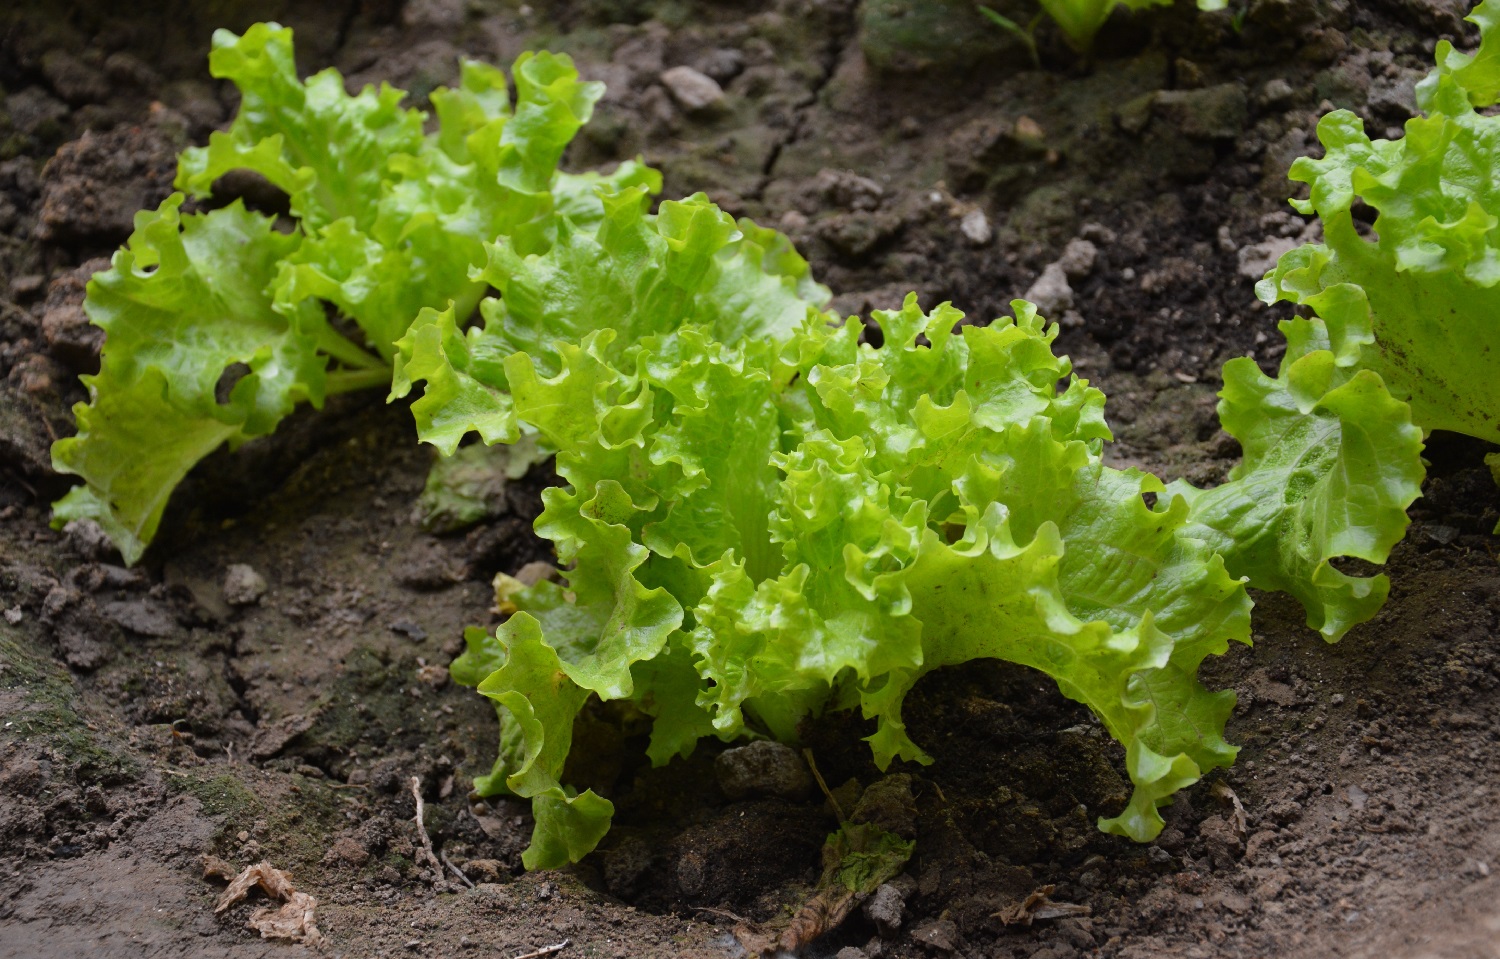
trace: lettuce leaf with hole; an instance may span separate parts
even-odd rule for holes
[[[84,309],[107,336],[99,374],[83,377],[91,402],[74,407],[79,433],[53,444],[53,468],[86,480],[55,504],[54,523],[89,518],[99,523],[130,564],[137,560],[155,532],[171,491],[193,465],[221,445],[268,433],[299,402],[321,403],[331,384],[320,345],[338,336],[313,304],[278,311],[267,291],[279,264],[300,238],[275,231],[273,221],[236,204],[206,214],[182,216],[180,194],[168,199],[158,211],[139,213],[128,245],[114,255],[111,268],[91,278]],[[222,376],[238,367],[244,374],[221,385]]]
[[[1360,577],[1339,570],[1333,561],[1347,557],[1382,564],[1408,527],[1407,507],[1421,494],[1423,434],[1413,422],[1411,407],[1392,396],[1379,375],[1360,367],[1357,344],[1368,340],[1368,311],[1362,294],[1342,285],[1310,299],[1323,316],[1282,323],[1290,345],[1277,378],[1268,377],[1247,357],[1226,363],[1219,413],[1224,429],[1240,440],[1245,454],[1224,485],[1201,493],[1178,481],[1170,489],[1190,501],[1194,520],[1213,532],[1203,534],[1231,570],[1259,589],[1287,591],[1305,605],[1308,625],[1332,642],[1379,611],[1387,596],[1390,584],[1386,576]]]
[[[487,278],[470,274],[485,264],[485,246],[503,237],[520,256],[545,251],[559,233],[588,233],[605,219],[601,196],[625,190],[639,204],[660,186],[660,174],[632,160],[608,175],[558,172],[562,151],[590,114],[603,85],[581,81],[567,56],[539,53],[520,56],[513,69],[514,104],[501,71],[475,62],[463,62],[458,87],[433,91],[437,128],[424,133],[425,113],[401,105],[405,94],[387,85],[350,94],[335,69],[298,79],[290,29],[259,23],[240,36],[221,30],[214,35],[210,72],[237,85],[242,102],[232,125],[180,157],[177,186],[199,200],[210,200],[222,176],[238,170],[258,175],[286,193],[293,221],[289,225],[235,204],[200,215],[181,215],[185,195],[175,194],[153,213],[142,213],[126,249],[90,284],[85,310],[106,332],[100,375],[87,379],[92,403],[77,409],[79,433],[54,446],[54,467],[86,481],[58,502],[53,520],[94,519],[133,564],[151,541],[171,492],[197,462],[221,445],[266,434],[300,402],[320,405],[325,395],[389,384],[398,341],[424,309],[447,308],[466,319],[486,288]]]

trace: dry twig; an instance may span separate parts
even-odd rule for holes
[[[841,824],[847,820],[840,805],[821,774],[815,761],[811,748],[804,748],[802,752],[810,770],[816,782],[832,807],[837,819]]]
[[[570,944],[570,940],[565,939],[562,942],[547,946],[542,947],[536,950],[513,957],[511,959],[536,959],[559,952],[564,949]]]
[[[421,793],[421,779],[417,775],[410,778],[411,789],[415,802],[415,814],[414,819],[421,841],[426,860],[433,870],[433,883],[440,882],[443,876],[443,868],[436,855],[430,838],[425,828],[424,820],[425,806]]]
[[[732,920],[738,923],[746,924],[750,921],[734,913],[727,910],[700,906],[696,906],[692,908],[694,912],[705,913],[722,917]]]
[[[439,854],[442,861],[467,887],[471,889],[475,888],[475,884],[468,878],[464,872],[447,857],[446,852]]]

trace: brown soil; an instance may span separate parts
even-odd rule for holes
[[[1330,103],[1398,126],[1438,36],[1459,36],[1457,0],[1253,2],[1243,28],[1179,7],[1112,23],[1098,60],[1085,70],[1045,31],[1040,72],[1006,39],[979,33],[967,61],[876,66],[870,15],[893,4],[844,0],[574,0],[526,7],[504,0],[167,4],[161,17],[36,2],[0,15],[0,957],[291,956],[309,949],[263,942],[244,925],[249,905],[214,915],[220,884],[202,878],[201,856],[278,865],[319,901],[318,920],[334,955],[515,955],[568,939],[559,956],[739,956],[733,916],[769,920],[805,898],[834,816],[825,802],[726,798],[715,784],[712,747],[659,771],[604,715],[584,725],[578,749],[620,812],[603,849],[572,870],[524,875],[518,865],[530,823],[521,805],[471,802],[467,783],[494,755],[494,714],[480,697],[445,680],[463,625],[492,623],[487,580],[548,554],[529,529],[547,468],[511,488],[506,515],[450,537],[429,536],[408,519],[430,461],[404,407],[361,396],[296,416],[272,438],[211,459],[179,490],[153,550],[130,572],[97,543],[49,531],[47,504],[65,488],[46,458],[98,350],[79,310],[83,280],[128,231],[131,213],[165,195],[174,150],[227,121],[232,105],[204,68],[210,29],[274,16],[297,27],[304,67],[335,64],[356,82],[386,78],[419,94],[452,79],[459,53],[503,63],[533,45],[566,50],[612,90],[570,161],[583,168],[640,153],[667,173],[668,196],[698,190],[791,233],[849,312],[891,306],[910,288],[987,318],[1021,293],[1078,236],[1098,246],[1094,268],[1076,279],[1061,345],[1110,397],[1116,459],[1205,483],[1221,477],[1238,452],[1212,415],[1219,363],[1246,352],[1275,363],[1274,313],[1254,304],[1253,276],[1307,224],[1287,211],[1285,171]],[[1335,647],[1323,645],[1284,596],[1257,597],[1255,645],[1210,664],[1208,680],[1240,694],[1230,733],[1241,761],[1181,796],[1158,843],[1143,847],[1097,833],[1091,822],[1123,798],[1122,755],[1085,712],[1027,671],[984,662],[931,675],[909,702],[912,730],[937,762],[912,769],[916,842],[902,928],[884,938],[858,913],[808,955],[1013,957],[1500,957],[1500,766],[1491,750],[1500,728],[1500,577],[1491,534],[1500,504],[1478,444],[1435,436],[1426,495],[1388,568],[1394,587],[1385,612]],[[824,778],[846,798],[877,779],[856,718],[831,715],[805,731]],[[721,75],[727,109],[707,119],[681,116],[655,78],[678,63]],[[1090,915],[1007,927],[994,916],[1042,886]],[[432,841],[475,885],[422,870],[409,777],[421,777]],[[220,589],[229,564],[250,564],[269,584],[258,604],[230,607]],[[994,236],[968,238],[959,225],[978,210]]]

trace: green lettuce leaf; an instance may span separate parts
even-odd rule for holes
[[[1201,493],[1180,482],[1170,488],[1191,501],[1194,520],[1213,532],[1203,534],[1233,574],[1247,577],[1252,587],[1289,592],[1304,604],[1308,624],[1333,642],[1381,609],[1390,587],[1386,576],[1356,577],[1337,569],[1332,561],[1345,556],[1382,564],[1409,524],[1405,509],[1420,495],[1422,431],[1412,423],[1412,408],[1391,396],[1379,376],[1350,359],[1351,349],[1335,345],[1322,318],[1283,323],[1291,345],[1277,378],[1265,377],[1251,359],[1237,359],[1225,365],[1220,415],[1224,429],[1240,440],[1245,455],[1223,486]],[[1367,314],[1361,297],[1348,295],[1348,287],[1336,287],[1313,301],[1324,315],[1348,320],[1346,332]]]
[[[1319,122],[1319,137],[1327,153],[1321,161],[1302,157],[1292,166],[1291,178],[1310,185],[1309,199],[1293,202],[1300,212],[1317,215],[1323,222],[1325,242],[1289,252],[1256,289],[1263,300],[1305,304],[1320,311],[1341,364],[1375,372],[1395,398],[1411,404],[1411,419],[1424,430],[1445,429],[1500,442],[1500,400],[1490,385],[1500,338],[1500,325],[1491,321],[1500,304],[1500,189],[1494,174],[1500,150],[1500,119],[1483,115],[1475,107],[1494,102],[1499,80],[1500,36],[1494,35],[1499,5],[1491,1],[1477,7],[1471,19],[1480,25],[1482,44],[1473,57],[1457,54],[1445,43],[1437,68],[1422,85],[1422,104],[1428,115],[1411,119],[1399,140],[1370,140],[1359,118],[1347,111],[1332,112]],[[1372,237],[1362,236],[1353,219],[1356,201],[1377,211]]]
[[[519,434],[504,361],[520,351],[536,358],[543,376],[555,373],[561,362],[554,343],[575,343],[593,330],[610,329],[611,339],[594,341],[604,363],[650,334],[670,332],[690,323],[706,326],[719,341],[733,343],[743,338],[783,340],[812,314],[827,319],[821,309],[831,295],[811,278],[808,266],[782,235],[744,219],[737,223],[701,195],[663,203],[658,214],[646,214],[647,187],[628,186],[614,192],[602,188],[594,197],[603,213],[594,230],[582,229],[569,218],[558,219],[556,240],[544,254],[523,255],[509,239],[490,245],[488,264],[478,277],[501,293],[480,303],[484,324],[462,331],[457,311],[424,310],[397,344],[391,398],[405,397],[417,381],[425,381],[424,395],[413,403],[420,438],[451,454],[466,433],[476,430],[486,442],[510,442]]]

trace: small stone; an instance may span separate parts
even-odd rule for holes
[[[1068,243],[1057,263],[1070,279],[1079,279],[1087,276],[1092,272],[1097,261],[1098,250],[1096,245],[1088,239],[1076,238]]]
[[[979,209],[974,209],[965,214],[960,221],[960,231],[970,244],[977,247],[988,244],[994,235],[988,218],[984,211]]]
[[[876,181],[849,171],[825,168],[819,172],[815,182],[816,189],[830,205],[848,210],[859,211],[871,211],[880,207],[884,196],[884,188]]]
[[[256,731],[248,747],[249,754],[253,760],[264,760],[274,757],[301,734],[312,728],[317,717],[300,714],[291,714],[273,722],[260,726]]]
[[[357,841],[351,837],[345,836],[336,841],[326,852],[322,860],[323,865],[346,865],[356,867],[362,866],[370,857],[369,851]]]
[[[419,667],[417,674],[419,680],[436,691],[445,687],[451,678],[447,667],[435,664],[430,664]]]
[[[1284,78],[1278,77],[1267,82],[1259,92],[1258,99],[1261,107],[1273,109],[1284,107],[1290,104],[1295,95],[1295,91],[1291,84]]]
[[[11,625],[18,625],[24,620],[24,614],[20,607],[16,606],[4,610],[3,616],[6,622]]]
[[[557,581],[560,575],[559,569],[552,563],[544,561],[532,561],[523,565],[516,573],[514,579],[524,587],[532,587],[544,581]]]
[[[1026,292],[1023,298],[1033,303],[1044,317],[1058,315],[1072,307],[1074,303],[1074,294],[1065,271],[1058,262],[1049,265]]]
[[[717,81],[691,67],[679,66],[664,71],[660,76],[660,81],[682,109],[689,113],[706,112],[723,104],[724,92]]]
[[[1098,222],[1090,222],[1082,225],[1079,229],[1078,234],[1079,238],[1098,244],[1109,246],[1117,242],[1118,236],[1114,231]]]
[[[29,299],[43,290],[47,282],[46,275],[33,273],[17,276],[10,281],[9,288],[12,298],[19,300]]]
[[[412,621],[403,619],[390,623],[389,628],[393,632],[406,637],[413,642],[418,643],[425,641],[428,635],[427,631],[419,625]]]
[[[1449,545],[1455,541],[1459,534],[1459,530],[1451,526],[1436,524],[1423,524],[1420,528],[1421,533],[1428,539],[1441,545]]]
[[[753,795],[769,795],[790,799],[802,798],[812,789],[813,780],[801,756],[789,746],[762,739],[744,746],[727,750],[718,757],[715,764],[716,777],[723,792],[733,800]]]
[[[956,924],[950,920],[940,919],[917,928],[911,934],[913,939],[944,952],[953,952],[956,947],[958,934]]]
[[[863,910],[866,917],[876,928],[883,937],[892,938],[898,933],[904,918],[905,901],[900,891],[888,882],[878,887],[873,895],[864,903]]]
[[[840,949],[835,955],[835,959],[868,959],[867,952],[857,947],[850,946]]]
[[[1238,273],[1245,278],[1258,280],[1273,268],[1282,256],[1301,245],[1295,238],[1270,237],[1259,242],[1242,247],[1237,251]]]
[[[226,602],[233,606],[239,607],[252,605],[259,602],[266,592],[268,583],[251,566],[244,564],[231,564],[227,568],[222,588],[222,592]]]
[[[130,632],[138,635],[159,638],[171,635],[175,628],[175,622],[169,614],[159,607],[144,600],[106,602],[100,609],[104,617]]]

